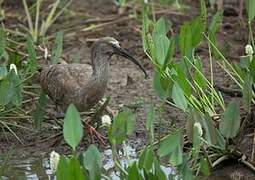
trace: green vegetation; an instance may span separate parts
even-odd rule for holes
[[[128,156],[129,163],[122,165],[117,150],[118,145],[125,147],[125,140],[134,132],[135,114],[126,109],[117,114],[113,119],[111,124],[105,124],[113,156],[115,172],[121,179],[169,179],[180,178],[185,180],[192,179],[200,175],[208,176],[221,163],[227,159],[235,159],[254,171],[255,168],[242,151],[238,150],[238,146],[244,135],[246,124],[251,118],[254,104],[255,60],[254,54],[255,46],[252,25],[255,15],[255,0],[246,0],[249,39],[245,48],[246,52],[241,58],[240,63],[232,63],[221,50],[216,35],[223,19],[223,11],[218,10],[209,21],[205,0],[200,0],[200,14],[189,21],[182,24],[177,34],[172,34],[172,23],[165,17],[155,18],[154,4],[141,0],[139,5],[141,12],[140,18],[141,22],[141,36],[144,52],[153,65],[154,69],[153,85],[156,95],[161,98],[161,110],[151,105],[146,116],[145,130],[147,134],[147,143],[138,154],[138,158],[130,160]],[[17,124],[16,120],[32,121],[36,129],[40,129],[46,115],[44,108],[47,104],[48,97],[39,90],[40,86],[31,79],[37,75],[41,65],[38,60],[50,60],[51,65],[60,62],[64,36],[62,31],[55,34],[55,42],[51,44],[53,50],[49,53],[47,48],[40,48],[36,45],[43,44],[48,48],[48,31],[52,25],[64,12],[72,1],[67,1],[63,4],[58,0],[49,6],[47,16],[41,16],[41,10],[42,0],[38,0],[29,7],[27,1],[22,0],[26,16],[28,27],[23,25],[18,31],[7,29],[3,25],[0,29],[0,57],[3,62],[0,68],[0,121],[1,133],[8,131],[12,133],[22,145],[23,142],[16,132],[20,129],[35,131]],[[111,179],[108,173],[104,171],[100,152],[95,145],[90,145],[86,152],[79,152],[77,149],[83,137],[83,122],[74,105],[70,105],[65,115],[63,126],[63,136],[65,141],[71,148],[73,153],[69,155],[62,155],[52,160],[55,167],[57,179],[101,179]],[[174,106],[186,115],[186,125],[184,129],[172,128],[174,130],[163,137],[161,133],[155,135],[154,128],[155,120],[162,121],[156,118],[157,113],[162,113],[165,106]],[[215,85],[215,65],[225,71],[239,90],[242,96],[242,101],[226,101]],[[210,72],[209,76],[204,73],[205,62],[196,50],[203,45],[207,47]],[[173,167],[174,174],[167,174],[163,170],[161,165]],[[9,153],[0,169],[0,177],[4,172],[8,163]],[[24,110],[23,106],[31,106],[36,105],[35,111]],[[127,0],[119,1],[120,6],[126,6]],[[161,1],[163,5],[174,1]],[[175,6],[180,6],[180,1],[175,1]],[[241,112],[240,106],[246,107]]]

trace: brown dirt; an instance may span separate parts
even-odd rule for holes
[[[146,143],[145,122],[146,114],[149,104],[154,103],[158,108],[160,105],[160,100],[156,96],[152,87],[153,73],[153,68],[150,62],[143,53],[140,30],[140,22],[133,18],[119,20],[124,17],[128,17],[128,12],[132,12],[132,8],[127,8],[123,15],[118,15],[118,8],[113,4],[111,0],[93,0],[81,1],[75,0],[71,6],[71,10],[78,15],[77,17],[83,16],[104,19],[115,17],[120,21],[89,31],[83,31],[75,27],[87,28],[90,24],[82,20],[80,21],[75,18],[69,22],[65,22],[66,24],[76,22],[76,26],[73,26],[75,30],[70,31],[65,34],[64,43],[64,58],[71,62],[78,57],[82,63],[89,63],[90,53],[91,39],[107,36],[112,36],[119,40],[120,44],[140,60],[148,72],[150,78],[144,79],[143,73],[131,63],[121,58],[114,58],[111,63],[110,72],[111,77],[108,86],[106,95],[111,97],[110,107],[114,110],[120,110],[122,105],[126,105],[132,103],[142,97],[144,102],[141,107],[136,109],[136,126],[135,133],[129,139],[129,143],[133,146],[139,149]],[[60,136],[48,139],[60,132],[59,129],[53,129],[51,124],[55,121],[46,120],[42,130],[31,133],[26,131],[19,131],[17,132],[25,144],[25,146],[21,145],[8,131],[4,134],[0,133],[0,153],[6,152],[13,143],[17,150],[26,154],[41,154],[43,151],[47,153],[53,150],[64,153],[69,152],[69,148],[61,140]],[[237,16],[229,16],[224,18],[224,20],[221,31],[218,35],[221,40],[229,49],[231,60],[236,61],[238,57],[244,54],[244,47],[248,34],[247,29],[239,25]],[[163,115],[164,119],[162,123],[162,134],[168,133],[174,123],[179,127],[183,126],[185,117],[182,113],[171,107],[167,106]],[[174,32],[178,32],[179,27],[182,23],[198,13],[198,3],[194,3],[191,9],[187,10],[190,13],[175,13],[171,11],[165,14],[172,22]],[[215,68],[216,83],[222,86],[230,86],[227,75],[219,68]],[[7,5],[7,9],[14,13],[22,12],[21,6],[16,5],[14,9]],[[91,142],[89,138],[84,138],[80,149],[86,149]],[[208,62],[207,55],[207,51],[201,47],[201,56],[204,62]],[[18,20],[12,18],[8,23],[10,26]],[[205,70],[208,75],[209,72],[208,63],[205,63]],[[26,127],[33,128],[33,124],[29,124],[25,122]],[[231,174],[231,170],[235,169],[235,165],[230,170],[226,170],[227,174]],[[158,122],[156,121],[155,130],[157,134],[158,130]],[[58,25],[54,25],[54,29],[59,30]],[[246,173],[246,171],[242,171],[243,168],[239,166],[241,171]],[[60,20],[57,24],[61,24]],[[251,144],[247,142],[243,144]],[[6,139],[7,135],[8,141]]]

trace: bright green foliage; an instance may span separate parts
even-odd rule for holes
[[[165,156],[170,155],[170,163],[174,166],[180,165],[182,162],[183,161],[182,156],[182,146],[181,141],[182,143],[182,137],[181,132],[177,131],[170,135],[164,140],[163,140],[161,145],[160,146],[158,150],[158,155],[161,157]]]
[[[31,36],[28,36],[27,39],[27,43],[28,57],[28,61],[27,70],[29,73],[33,73],[37,70],[37,66],[36,53],[34,44],[33,40]]]
[[[90,145],[86,152],[83,153],[83,165],[89,172],[89,176],[91,180],[100,180],[101,178],[101,172],[102,164],[101,155],[96,146],[92,145]]]
[[[148,147],[144,147],[146,148],[143,150],[141,155],[140,156],[138,166],[141,169],[145,169],[147,172],[148,173],[151,169],[153,165],[153,153],[152,148]]]
[[[253,83],[253,78],[252,80],[251,74],[247,74],[244,80],[243,89],[243,101],[246,108],[249,109],[251,104],[252,104],[253,96],[253,91],[252,87]]]
[[[59,161],[57,170],[56,174],[57,180],[69,180],[73,179],[78,180],[82,180],[86,179],[81,165],[80,164],[79,160],[74,156],[69,159],[67,157],[63,156],[61,156]]]
[[[172,98],[176,106],[184,111],[186,111],[187,107],[188,107],[188,103],[184,95],[184,93],[177,82],[175,82],[172,89]]]
[[[7,45],[6,40],[6,34],[4,30],[2,29],[4,28],[0,28],[0,58],[4,58],[6,61],[9,60],[9,56],[7,52],[6,51],[6,43]]]
[[[209,176],[210,174],[210,170],[208,162],[206,158],[204,158],[200,160],[200,169],[202,173],[206,176]]]
[[[226,110],[222,115],[222,117],[219,126],[220,130],[224,137],[229,138],[234,138],[237,134],[239,132],[240,124],[240,120],[241,120],[239,107],[237,103],[233,102],[231,102],[228,106]]]
[[[155,107],[152,105],[151,105],[148,114],[147,112],[146,125],[146,130],[149,137],[149,141],[151,145],[152,145],[152,144],[154,141],[154,129],[155,113]]]
[[[77,110],[73,104],[72,104],[68,107],[64,120],[64,125],[63,130],[64,138],[68,145],[70,145],[72,148],[74,152],[76,148],[80,142],[82,138],[83,134],[83,127],[81,123],[81,120],[79,112]]]
[[[41,128],[42,123],[44,119],[44,117],[46,114],[45,110],[44,109],[46,106],[48,102],[48,98],[47,98],[46,94],[42,93],[40,96],[38,101],[36,105],[36,109],[33,114],[33,117],[35,121],[35,127],[39,129]]]
[[[127,170],[128,170],[128,180],[134,180],[134,179],[138,180],[142,180],[143,178],[140,176],[137,164],[135,161],[133,164],[129,166]]]
[[[10,70],[6,75],[7,69],[6,67],[1,67],[1,71],[0,88],[0,95],[1,93],[0,100],[0,104],[1,106],[5,106],[9,104],[10,103],[13,105],[20,106],[22,102],[22,93],[21,95],[22,87],[21,80],[18,74],[16,74],[14,70]]]
[[[248,19],[249,22],[252,22],[255,16],[255,1],[253,0],[245,0],[246,7]]]
[[[126,138],[126,137],[132,133],[134,129],[134,125],[135,119],[134,114],[129,111],[123,111],[117,115],[114,119],[112,126],[109,133],[109,139],[112,143],[115,142],[118,144],[121,144]]]

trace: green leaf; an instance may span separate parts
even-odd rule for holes
[[[154,142],[154,127],[153,125],[155,117],[155,107],[152,105],[151,104],[148,114],[147,112],[146,125],[146,129],[149,134],[150,140],[150,142]]]
[[[1,93],[0,100],[0,105],[3,106],[7,105],[11,100],[11,98],[13,94],[12,90],[11,92],[9,88],[10,82],[7,80],[9,79],[4,79],[0,81],[0,95]]]
[[[109,132],[109,140],[112,142],[116,141],[117,144],[121,144],[126,138],[128,135],[132,134],[132,133],[134,129],[135,117],[133,113],[129,111],[122,111],[115,117],[111,128]]]
[[[210,33],[211,32],[213,34],[215,34],[219,29],[222,23],[223,17],[223,10],[219,10],[213,17],[208,29]]]
[[[187,22],[185,22],[181,27],[179,38],[179,44],[182,57],[183,56],[187,56],[189,54],[192,49],[192,34],[190,26],[191,25]]]
[[[188,107],[188,103],[186,97],[184,95],[183,90],[182,90],[177,82],[175,82],[172,89],[172,98],[176,106],[184,111],[186,111],[187,107]]]
[[[81,121],[80,115],[79,113],[73,104],[72,104],[68,107],[64,120],[64,125],[63,132],[65,141],[72,147],[72,148],[74,152],[76,148],[80,142],[82,138],[83,134],[83,127]]]
[[[136,161],[132,163],[132,165],[128,167],[128,180],[134,180],[134,179],[138,180],[142,180],[142,177],[139,173],[139,172]]]
[[[180,141],[179,144],[177,147],[177,148],[174,149],[170,156],[169,163],[170,161],[171,165],[176,166],[180,165],[181,163],[182,165],[183,159],[182,146],[180,145]]]
[[[148,173],[151,169],[153,164],[153,152],[151,148],[149,147],[145,147],[145,149],[143,150],[141,155],[140,156],[138,164],[139,169],[140,169],[144,168]]]
[[[72,175],[69,168],[69,159],[64,156],[60,156],[60,160],[59,160],[57,168],[56,175],[57,180],[67,180],[71,178],[72,176]]]
[[[59,58],[60,58],[62,54],[63,44],[63,32],[57,32],[56,35],[55,43],[55,47],[54,47],[52,55],[53,55],[52,58],[52,60],[53,64],[57,64],[59,62]]]
[[[3,28],[0,28],[0,59],[3,58],[6,60],[9,60],[9,56],[5,49],[6,47],[6,34]]]
[[[22,96],[21,92],[22,90],[22,86],[20,83],[21,81],[18,75],[17,75],[13,70],[9,72],[5,78],[0,81],[0,95],[1,93],[0,100],[0,105],[4,106],[5,105],[9,104],[11,101],[14,105],[19,106],[20,106],[22,102]]]
[[[231,102],[228,106],[224,113],[223,112],[221,120],[219,124],[219,128],[222,134],[227,138],[232,138],[236,136],[238,134],[240,126],[240,119],[241,119],[240,115],[240,111],[239,107],[236,102]]]
[[[79,180],[84,180],[85,178],[85,176],[83,172],[82,166],[80,164],[79,160],[75,157],[74,156],[72,157],[71,158],[69,162],[68,168],[70,169],[71,176],[72,178],[70,179]]]
[[[44,109],[48,102],[48,99],[46,94],[42,93],[39,98],[38,102],[36,104],[36,108],[34,112],[33,113],[33,117],[35,121],[35,124],[36,128],[40,129],[43,121],[46,114],[45,110]]]
[[[245,1],[246,7],[246,9],[249,23],[250,22],[252,22],[255,16],[255,1],[253,0],[247,0]]]
[[[83,164],[85,168],[89,171],[89,175],[90,179],[95,180],[100,180],[101,178],[101,172],[102,164],[101,155],[99,151],[98,150],[95,145],[90,145],[86,152],[83,153]]]
[[[26,45],[27,43],[28,59],[28,64],[27,71],[31,73],[33,73],[37,70],[37,66],[36,53],[33,40],[31,36],[27,36],[27,41]]]
[[[208,114],[202,114],[196,111],[191,111],[191,117],[194,122],[198,122],[202,125],[202,129],[203,129],[205,133],[204,138],[209,144],[211,144],[215,145],[216,143],[216,133],[215,131],[216,129],[213,122],[211,118]]]
[[[157,152],[157,155],[158,153],[159,157],[162,157],[168,155],[173,152],[174,152],[174,150],[179,148],[179,145],[180,147],[182,142],[181,137],[181,133],[178,131],[170,135],[162,141],[162,142]]]
[[[156,69],[154,72],[153,86],[155,91],[157,95],[158,96],[163,99],[168,96],[170,85],[170,80],[161,76],[160,71],[159,73]]]
[[[167,18],[163,17],[161,17],[156,23],[154,27],[153,35],[153,39],[154,39],[158,36],[166,35],[169,31],[171,28],[171,24],[168,20]]]
[[[206,158],[204,158],[200,160],[200,169],[202,173],[206,176],[209,176],[210,175],[210,171],[209,164]]]
[[[166,38],[168,37],[164,35],[160,35],[156,37],[154,41],[155,46],[156,50],[156,55],[158,64],[162,65],[166,63],[165,62],[169,53],[170,44],[171,44],[168,38]]]
[[[6,77],[8,72],[6,66],[0,66],[0,81]]]
[[[156,175],[158,180],[167,180],[166,174],[165,173],[162,169],[160,163],[158,159],[154,158],[154,166]]]
[[[243,89],[243,93],[242,91],[244,104],[246,108],[246,109],[250,109],[250,106],[252,102],[253,96],[252,88],[253,80],[251,76],[249,75],[251,74],[247,74],[244,80]]]
[[[13,71],[9,72],[9,79],[11,83],[11,87],[9,88],[13,89],[10,91],[13,91],[13,94],[11,98],[11,102],[15,105],[17,106],[21,106],[22,102],[22,87],[21,80],[17,74]]]
[[[216,142],[219,147],[223,150],[227,149],[226,148],[226,141],[218,129],[215,129],[216,135]]]
[[[203,32],[205,31],[205,27],[203,22],[201,22],[201,17],[198,17],[192,20],[190,25],[192,37],[192,47],[194,48],[200,43],[203,38]]]

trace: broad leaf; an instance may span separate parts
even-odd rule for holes
[[[83,134],[83,127],[81,121],[80,115],[79,113],[73,104],[70,104],[68,108],[64,119],[64,123],[63,132],[65,141],[72,147],[72,148],[74,152],[76,148],[80,142],[82,138]]]
[[[163,17],[161,17],[156,23],[154,27],[153,35],[153,39],[155,39],[157,36],[166,35],[169,31],[171,27],[171,23],[169,22],[167,18]]]
[[[154,76],[153,83],[154,89],[157,95],[158,96],[163,99],[168,96],[169,90],[171,86],[170,80],[161,76],[160,71],[159,73],[156,69],[154,72]]]
[[[222,115],[221,122],[220,120],[219,126],[221,133],[227,138],[232,138],[236,136],[239,131],[240,125],[240,119],[241,119],[240,115],[240,111],[239,107],[236,102],[231,102],[228,106],[224,113]]]
[[[147,112],[146,125],[146,129],[149,135],[150,142],[154,142],[154,127],[153,125],[155,117],[155,107],[152,105],[151,105],[148,114]]]
[[[153,164],[153,157],[154,157],[152,149],[149,147],[145,147],[145,149],[143,150],[141,155],[140,156],[138,166],[140,169],[144,168],[148,173],[151,169]]]
[[[243,93],[242,91],[243,97],[243,101],[246,108],[247,109],[249,109],[252,102],[253,95],[252,88],[253,81],[251,76],[248,73],[244,80],[243,89]]]
[[[158,64],[163,65],[164,65],[166,60],[169,57],[167,57],[169,53],[170,44],[170,40],[168,39],[166,35],[160,35],[156,37],[154,41],[156,49],[156,55]]]
[[[179,146],[178,144],[177,149],[176,147],[172,153],[171,153],[169,161],[171,164],[171,165],[176,166],[180,165],[181,163],[182,165],[183,159],[182,147],[179,142]]]
[[[134,180],[134,179],[138,180],[142,180],[142,177],[139,173],[138,167],[136,162],[135,160],[132,165],[128,167],[128,180]]]
[[[86,179],[84,174],[83,171],[82,166],[80,164],[79,160],[75,157],[71,157],[70,161],[69,162],[68,168],[70,169],[71,176],[72,178],[70,179],[78,180],[82,180]]]
[[[0,66],[0,80],[1,80],[5,77],[6,77],[8,72],[6,66]]]
[[[184,111],[186,111],[187,107],[188,107],[188,103],[186,97],[184,95],[183,90],[182,90],[177,82],[175,82],[172,89],[172,98],[176,106]]]
[[[246,9],[249,23],[250,22],[252,22],[255,16],[255,1],[253,0],[247,0],[245,1],[246,5]]]
[[[101,172],[102,164],[101,155],[97,148],[96,149],[95,145],[90,145],[86,152],[83,153],[83,164],[85,168],[89,171],[89,175],[90,179],[95,180],[100,180],[101,178]]]
[[[168,155],[175,151],[176,148],[177,150],[182,143],[181,134],[180,132],[176,132],[170,135],[165,139],[162,142],[157,152],[157,155],[158,153],[159,157],[162,157]]]
[[[36,128],[40,129],[43,121],[44,120],[44,116],[46,115],[45,109],[44,109],[48,102],[48,98],[47,98],[46,94],[42,93],[39,98],[38,102],[36,104],[36,109],[33,113],[33,117],[35,121],[35,124]]]
[[[114,120],[111,128],[109,132],[109,138],[111,142],[116,142],[117,144],[121,144],[126,138],[128,135],[132,134],[132,133],[134,129],[135,117],[133,113],[129,111],[122,111],[116,116]]]
[[[72,176],[71,172],[69,168],[69,159],[64,156],[60,156],[60,157],[57,168],[56,175],[57,180],[67,180],[71,178]]]
[[[206,176],[209,176],[210,175],[210,171],[209,164],[206,158],[204,158],[200,160],[200,169],[202,173]]]

